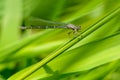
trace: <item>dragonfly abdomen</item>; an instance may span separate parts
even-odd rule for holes
[[[22,29],[50,29],[63,28],[68,28],[65,26],[32,26],[28,27],[24,26],[19,27]]]

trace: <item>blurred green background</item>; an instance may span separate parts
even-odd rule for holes
[[[72,31],[68,29],[53,29],[25,30],[21,30],[19,26],[22,26],[24,21],[27,21],[30,17],[34,17],[40,19],[51,21],[67,23],[71,23],[76,25],[81,26],[81,30],[78,33],[85,39],[79,40],[71,45],[62,52],[63,54],[52,60],[46,65],[39,69],[35,71],[23,79],[26,80],[120,80],[120,71],[119,67],[120,67],[119,61],[120,57],[120,36],[119,32],[120,28],[120,0],[0,0],[0,80],[21,80],[17,79],[28,70],[34,68],[30,65],[36,64],[47,56],[47,55],[60,49],[65,43],[69,44],[71,39],[73,40],[76,35],[72,34],[68,35],[68,33]],[[91,33],[86,36],[83,35],[88,31],[98,25],[98,29],[91,31]],[[21,71],[18,75],[13,75],[18,72]],[[47,22],[45,26],[49,26]],[[117,10],[117,12],[114,11]],[[28,67],[31,66],[31,68]],[[28,23],[31,24],[33,23]],[[25,69],[27,70],[22,70]]]

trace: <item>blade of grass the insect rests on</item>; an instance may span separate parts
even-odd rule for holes
[[[19,28],[18,27],[20,26],[22,18],[22,1],[20,0],[14,0],[15,5],[14,3],[13,5],[13,0],[4,0],[4,4],[5,2],[4,6],[5,10],[4,9],[4,14],[2,18],[2,22],[1,33],[1,45],[0,46],[6,46],[13,43],[17,41],[19,36]]]
[[[97,66],[101,65],[111,61],[117,59],[120,57],[118,56],[119,54],[118,54],[119,42],[114,42],[114,45],[116,45],[117,44],[117,46],[115,46],[111,49],[110,47],[111,47],[112,44],[110,44],[107,46],[107,48],[106,48],[106,46],[103,46],[103,45],[106,45],[101,43],[107,43],[108,41],[115,41],[119,39],[119,34],[114,34],[114,35],[112,35],[112,37],[111,36],[105,39],[105,40],[103,39],[103,40],[99,40],[97,42],[94,42],[95,43],[87,44],[85,46],[82,46],[80,48],[74,51],[69,53],[69,54],[66,55],[66,56],[62,56],[62,59],[61,60],[65,59],[64,61],[60,61],[60,65],[59,64],[55,65],[56,61],[58,62],[60,60],[60,57],[58,55],[59,55],[64,52],[76,43],[79,42],[82,39],[87,36],[91,33],[100,28],[99,27],[100,27],[106,23],[107,22],[111,19],[116,16],[115,15],[119,13],[120,10],[120,8],[118,8],[116,9],[113,12],[104,18],[102,20],[97,23],[95,25],[94,24],[92,28],[86,31],[84,34],[82,34],[82,38],[81,35],[80,35],[74,38],[75,38],[68,42],[67,44],[66,44],[63,47],[57,50],[57,51],[49,55],[48,55],[48,57],[45,58],[41,61],[31,67],[31,69],[28,71],[25,70],[25,72],[23,71],[24,74],[23,74],[20,76],[20,74],[19,73],[13,76],[13,77],[11,77],[11,79],[17,77],[17,78],[19,80],[19,79],[25,79],[34,73],[33,72],[36,72],[38,69],[40,69],[41,67],[47,63],[50,62],[49,64],[53,62],[53,64],[49,65],[52,68],[56,71],[57,69],[58,71],[60,70],[66,73],[66,72],[75,72],[79,70],[79,71],[87,70]],[[84,60],[83,58],[76,58],[77,56],[80,56],[80,53],[86,53],[87,54],[87,52],[89,52],[88,56],[90,54],[92,54],[91,52],[93,51],[93,53],[97,53],[97,50],[99,54],[98,55],[96,54],[96,55],[91,56],[89,59],[87,56],[84,56],[84,57],[87,57],[88,59],[85,58]],[[104,53],[109,53],[109,52],[116,51],[116,54],[111,54],[112,55],[106,56],[104,57],[103,61],[100,56],[102,56]],[[72,54],[72,57],[73,57],[73,61],[75,61],[77,59],[79,60],[79,59],[83,59],[82,61],[80,60],[80,62],[78,61],[78,62],[74,63],[74,65],[71,65],[71,61],[70,60],[72,60],[70,53]],[[96,48],[96,50],[94,50],[95,47],[92,47],[94,45],[94,46],[100,46],[100,47],[98,47],[98,49]],[[57,60],[54,59],[56,57],[58,56],[58,61]],[[69,58],[66,58],[67,57],[67,55],[70,56]],[[89,47],[89,51],[88,50],[86,50]],[[82,51],[87,51],[87,52],[82,52]],[[107,50],[104,50],[104,48],[107,49]],[[101,49],[101,52],[98,50]],[[74,57],[72,53],[74,53]],[[76,51],[77,55],[75,54]],[[67,60],[66,59],[69,59],[69,61]],[[90,62],[87,62],[87,61],[90,61]],[[58,67],[58,66],[61,66],[61,67]],[[103,46],[103,48],[101,46]],[[92,51],[90,51],[91,49]],[[112,56],[112,58],[110,58]],[[63,57],[65,57],[64,59]],[[53,58],[54,60],[52,60]],[[64,63],[66,61],[66,63]],[[69,66],[69,68],[67,66]],[[19,74],[19,76],[17,76]],[[90,65],[93,64],[93,65]],[[82,47],[84,47],[82,48]],[[80,50],[80,49],[82,49]],[[116,56],[116,55],[118,55]],[[98,57],[96,58],[96,57]],[[105,60],[107,60],[105,61]],[[62,63],[62,62],[64,62]],[[76,63],[78,63],[76,64]],[[77,65],[77,64],[79,64]],[[55,69],[55,68],[57,68]],[[110,39],[110,40],[109,40]],[[111,43],[111,42],[110,42]],[[101,45],[100,44],[101,44]],[[87,47],[87,48],[86,48]],[[108,50],[109,49],[109,50]],[[67,52],[66,52],[67,53]],[[79,54],[79,55],[78,55]],[[93,59],[92,59],[93,58]],[[51,60],[52,60],[52,61]],[[51,62],[50,62],[51,61]],[[70,61],[70,62],[69,62]],[[104,61],[104,62],[103,62]],[[67,63],[68,62],[68,63]],[[99,63],[100,62],[100,63]],[[83,65],[84,64],[84,65]],[[70,66],[71,65],[71,66]],[[67,68],[67,69],[66,69]]]

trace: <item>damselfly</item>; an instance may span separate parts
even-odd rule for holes
[[[79,31],[81,27],[80,26],[76,26],[72,24],[68,23],[55,22],[51,21],[44,20],[42,19],[41,19],[32,18],[28,19],[25,21],[26,25],[29,25],[27,26],[22,26],[19,28],[24,29],[49,29],[62,28],[72,29],[74,32],[78,32]]]

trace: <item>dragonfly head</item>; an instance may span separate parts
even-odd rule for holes
[[[76,26],[72,24],[67,24],[67,28],[71,29],[75,32],[78,32],[81,28],[81,26]]]

